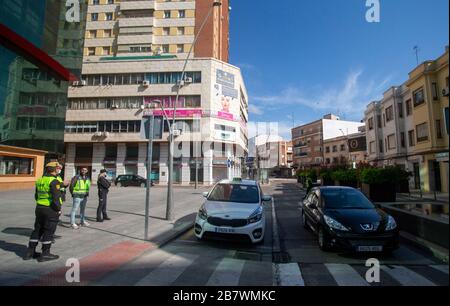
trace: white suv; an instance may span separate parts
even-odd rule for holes
[[[210,192],[203,193],[206,200],[198,212],[194,228],[196,237],[199,239],[207,238],[220,239],[237,239],[254,243],[258,243],[263,241],[265,232],[265,213],[263,203],[272,200],[272,196],[264,196],[258,183],[250,180],[235,179],[231,180],[223,180],[217,183]]]

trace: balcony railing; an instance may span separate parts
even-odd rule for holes
[[[120,3],[120,9],[121,11],[130,10],[140,10],[144,9],[146,10],[151,9],[155,9],[155,1],[145,0],[125,1],[122,0]]]

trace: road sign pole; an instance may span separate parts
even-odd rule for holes
[[[148,137],[147,160],[147,179],[146,190],[145,213],[145,221],[144,240],[148,240],[149,215],[150,198],[151,178],[152,161],[152,157],[153,149],[152,151],[153,141],[154,117],[152,113],[148,119]]]

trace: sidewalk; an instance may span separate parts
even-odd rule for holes
[[[398,198],[398,201],[422,201],[426,200],[427,201],[440,202],[446,204],[450,203],[449,202],[449,194],[447,193],[436,193],[436,195],[434,193],[422,193],[422,195],[421,195],[419,190],[411,190],[410,194],[406,193],[399,193],[397,194]]]
[[[69,217],[71,209],[71,199],[69,194],[61,216],[62,225],[58,226],[56,243],[52,246],[52,252],[61,256],[60,260],[44,263],[39,263],[35,260],[25,261],[21,259],[27,247],[29,236],[33,228],[35,203],[32,190],[20,191],[6,191],[0,193],[0,271],[0,285],[23,285],[33,281],[42,282],[42,277],[52,272],[57,274],[45,281],[54,282],[59,276],[58,285],[67,270],[65,264],[67,259],[74,258],[81,260],[81,266],[86,268],[102,265],[102,269],[94,269],[97,274],[89,277],[98,277],[109,269],[114,269],[121,265],[134,259],[146,251],[159,247],[192,227],[197,212],[203,200],[202,192],[207,191],[207,187],[201,187],[196,190],[192,187],[174,187],[174,209],[175,219],[171,222],[165,220],[166,198],[166,187],[154,187],[151,191],[150,216],[149,223],[149,242],[144,241],[145,188],[128,188],[112,188],[109,194],[108,203],[108,211],[112,220],[101,223],[95,222],[96,209],[98,201],[96,189],[92,191],[86,209],[87,219],[92,225],[75,230],[70,228]]]

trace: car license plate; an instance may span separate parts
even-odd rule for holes
[[[233,233],[235,232],[234,229],[230,228],[228,228],[216,227],[215,230],[215,232],[220,233]]]
[[[358,246],[357,249],[358,252],[379,252],[383,251],[383,246]]]

